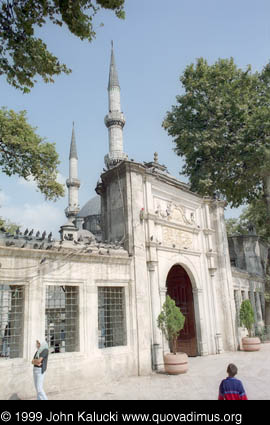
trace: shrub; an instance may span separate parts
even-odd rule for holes
[[[176,306],[175,301],[171,299],[169,295],[167,295],[160,314],[159,315],[157,320],[159,329],[163,332],[165,336],[169,343],[170,349],[172,353],[176,354],[177,348],[177,339],[180,332],[184,326],[185,318],[178,307]]]
[[[254,313],[250,300],[244,300],[241,305],[240,310],[240,322],[241,326],[244,325],[248,331],[249,337],[251,337],[252,328],[255,321],[254,317]]]

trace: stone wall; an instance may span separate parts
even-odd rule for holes
[[[134,296],[135,286],[132,271],[132,260],[127,254],[109,255],[96,253],[86,254],[80,254],[73,250],[64,249],[58,252],[27,250],[11,247],[0,247],[0,285],[23,285],[25,289],[22,356],[17,358],[0,358],[0,399],[8,399],[13,393],[17,393],[21,398],[33,397],[35,393],[33,382],[31,361],[35,352],[35,339],[45,338],[45,290],[47,285],[74,285],[79,287],[78,347],[76,352],[70,352],[50,354],[45,382],[45,389],[48,393],[88,385],[93,381],[112,379],[122,375],[138,375],[138,353],[140,349],[137,344],[137,320],[135,300]],[[123,287],[125,292],[127,344],[123,346],[116,346],[102,349],[98,348],[98,299],[97,292],[99,286],[110,287]],[[151,373],[151,362],[145,363],[144,368],[145,373]],[[41,262],[46,257],[46,261]]]

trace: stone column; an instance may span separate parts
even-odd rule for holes
[[[240,315],[241,301],[240,290],[234,290],[235,307],[236,311],[236,315],[235,322],[237,327],[239,327],[241,326],[240,321]]]
[[[242,349],[242,329],[240,321],[240,311],[242,299],[240,290],[234,290],[234,294],[235,310],[235,322],[236,336],[237,340],[238,348]]]
[[[224,352],[223,345],[222,336],[220,328],[220,320],[217,302],[217,290],[216,285],[217,283],[215,277],[216,270],[215,269],[211,269],[209,270],[210,274],[212,287],[213,298],[213,302],[215,318],[215,323],[216,333],[215,337],[216,343],[216,350],[217,354],[220,354]]]
[[[162,334],[157,325],[157,319],[159,314],[161,310],[159,289],[158,286],[158,282],[156,270],[157,263],[153,261],[147,262],[150,281],[151,307],[152,313],[152,341],[153,369],[157,370],[163,365],[162,348]]]
[[[161,309],[166,299],[167,292],[167,288],[168,287],[165,286],[161,287],[159,293],[160,291],[160,301]],[[169,352],[170,350],[169,343],[165,337],[163,339],[163,351],[165,352]]]
[[[259,291],[258,293],[256,290],[255,295],[255,299],[257,314],[257,318],[258,322],[257,325],[259,329],[262,329],[263,327],[262,313],[261,306]]]
[[[207,339],[203,318],[203,289],[193,288],[194,309],[195,311],[196,328],[197,338],[198,349],[199,353],[201,356],[208,355],[208,348]]]
[[[264,294],[265,293],[261,292],[259,294],[261,306],[262,314],[262,319],[265,323],[265,301]]]

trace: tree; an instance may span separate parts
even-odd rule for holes
[[[226,226],[228,235],[239,234],[248,234],[250,229],[251,224],[255,227],[256,233],[259,236],[263,238],[268,242],[270,242],[269,226],[267,226],[268,219],[266,207],[264,200],[260,198],[250,203],[243,211],[238,219],[226,219]]]
[[[27,92],[33,87],[37,75],[41,76],[45,82],[53,82],[53,76],[62,73],[70,74],[71,70],[65,65],[60,63],[57,57],[48,51],[45,43],[39,38],[35,37],[35,30],[50,21],[54,24],[60,26],[66,24],[70,32],[82,40],[87,40],[91,42],[95,36],[93,24],[93,18],[101,8],[114,11],[118,18],[124,18],[124,12],[123,8],[125,0],[19,0],[2,0],[0,8],[0,74],[6,75],[8,83],[17,88]]]
[[[248,331],[249,337],[251,337],[252,328],[255,321],[254,317],[254,313],[250,300],[244,300],[241,305],[240,310],[240,325],[245,327]]]
[[[177,339],[179,334],[181,330],[184,326],[185,318],[178,307],[176,306],[175,301],[171,299],[169,295],[167,295],[160,314],[159,315],[157,320],[159,329],[161,329],[169,343],[170,349],[172,353],[176,354],[177,350]]]
[[[0,217],[0,232],[3,231],[5,231],[9,233],[15,233],[18,228],[19,230],[20,226],[18,224],[14,223],[9,220],[3,219],[5,218]]]
[[[48,200],[56,199],[64,195],[64,187],[56,181],[57,177],[57,167],[59,163],[58,155],[55,149],[55,144],[47,142],[36,134],[36,130],[27,123],[25,110],[16,114],[14,111],[3,108],[0,111],[0,169],[6,174],[10,176],[15,174],[27,180],[29,177],[33,177],[39,190],[43,193]]]
[[[264,200],[269,218],[270,214],[270,64],[266,65],[261,73],[257,72],[252,74],[250,66],[244,71],[237,67],[232,59],[219,59],[214,65],[208,65],[207,61],[201,58],[194,64],[190,64],[185,70],[180,79],[185,89],[185,93],[176,97],[177,104],[167,113],[162,125],[172,137],[175,144],[175,152],[186,159],[182,174],[190,177],[191,189],[205,195],[213,196],[217,190],[234,207],[260,199]]]

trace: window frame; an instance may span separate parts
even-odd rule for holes
[[[124,279],[113,280],[95,279],[96,291],[96,345],[95,343],[97,353],[101,355],[111,355],[115,352],[120,353],[126,353],[130,351],[130,346],[131,340],[130,331],[133,318],[131,317],[131,313],[132,309],[130,303],[131,298],[130,295],[130,287],[131,281]],[[107,288],[114,287],[122,287],[123,289],[125,305],[125,316],[126,338],[126,344],[110,347],[105,347],[99,348],[99,340],[98,317],[98,288],[107,286]]]

